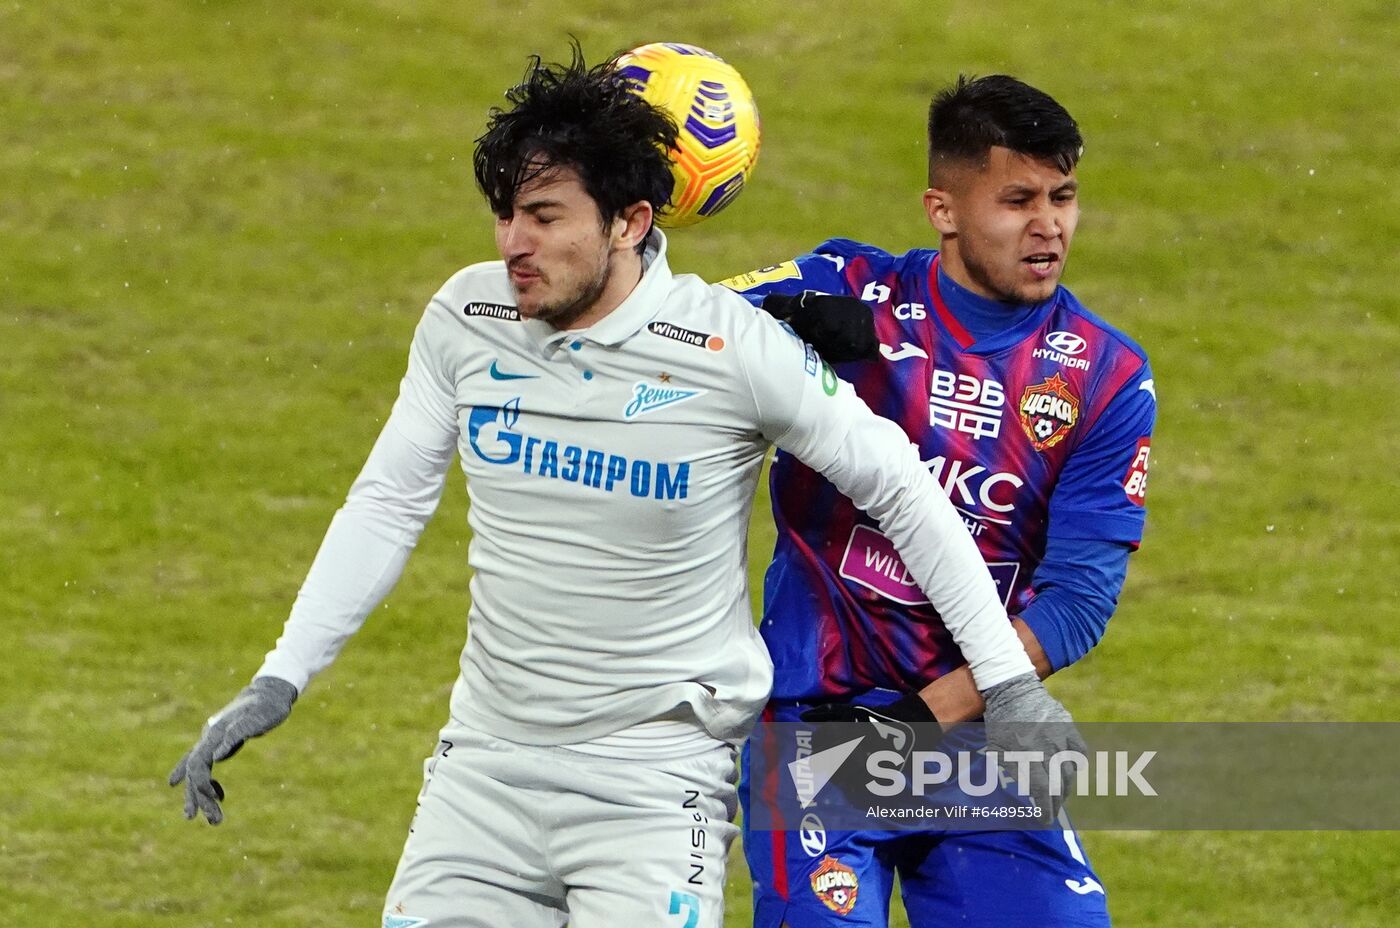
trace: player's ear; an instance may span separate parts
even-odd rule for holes
[[[612,224],[612,245],[617,250],[632,250],[645,239],[653,224],[654,211],[650,203],[644,200],[625,208]]]
[[[951,235],[956,234],[957,230],[950,191],[936,187],[931,187],[923,193],[923,202],[926,215],[932,227],[941,235]]]

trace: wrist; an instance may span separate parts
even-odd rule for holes
[[[1044,685],[1034,671],[1002,681],[982,691],[983,698],[989,712],[995,712],[1001,707],[1015,702],[1038,690],[1044,690]]]
[[[260,696],[268,697],[277,702],[290,706],[297,700],[299,693],[295,685],[277,676],[256,676],[248,685],[247,690]]]

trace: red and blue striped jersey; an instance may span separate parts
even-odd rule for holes
[[[1089,311],[1064,287],[1016,325],[976,342],[948,309],[937,287],[938,252],[918,249],[897,256],[858,242],[834,238],[807,255],[725,281],[756,304],[769,292],[798,293],[807,290],[859,297],[873,309],[882,358],[836,367],[874,411],[900,424],[963,516],[1012,615],[1020,613],[1035,596],[1033,580],[1048,538],[1108,541],[1136,547],[1142,537],[1147,466],[1156,405],[1152,375],[1142,348]],[[875,524],[821,477],[786,454],[777,454],[769,479],[778,542],[765,581],[762,633],[775,663],[775,700],[850,698],[875,689],[912,691],[964,663],[955,642]]]

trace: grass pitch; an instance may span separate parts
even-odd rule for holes
[[[1400,237],[1400,19],[1392,2],[1066,3],[1049,10],[1010,3],[691,4],[532,0],[509,6],[383,0],[331,3],[3,1],[0,12],[0,600],[0,916],[15,926],[375,925],[456,667],[467,609],[465,494],[457,476],[395,593],[281,728],[227,765],[228,821],[217,830],[185,822],[163,778],[207,717],[243,684],[272,643],[323,531],[387,414],[421,305],[455,268],[492,256],[489,215],[470,183],[470,143],[530,52],[562,57],[571,32],[593,57],[651,40],[691,41],[722,53],[748,77],[764,116],[765,146],[752,186],[726,215],[673,238],[673,266],[715,279],[793,255],[836,233],[900,249],[932,241],[918,208],[926,99],[959,72],[1013,72],[1058,96],[1079,119],[1089,144],[1081,170],[1085,209],[1066,283],[1150,350],[1161,400],[1146,540],[1105,643],[1051,685],[1082,720],[1395,720],[1400,701],[1400,515],[1393,498],[1400,330],[1393,252]],[[1084,836],[1120,926],[1363,926],[1391,924],[1400,885],[1400,838],[1390,833],[1101,833]],[[734,861],[728,926],[748,924],[746,867]],[[772,536],[759,505],[753,539],[755,589]]]

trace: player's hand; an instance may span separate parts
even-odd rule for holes
[[[873,313],[867,304],[853,297],[827,295],[806,291],[795,295],[770,293],[765,298],[761,307],[776,318],[787,323],[799,337],[816,349],[823,359],[831,363],[873,359],[879,357],[879,342],[875,333]]]
[[[248,738],[260,736],[278,725],[287,718],[298,695],[296,688],[290,682],[271,676],[256,678],[209,721],[195,745],[181,758],[170,775],[169,784],[173,787],[185,782],[185,818],[192,819],[201,811],[211,825],[218,825],[224,818],[219,803],[225,795],[220,783],[212,778],[212,766],[237,752]]]
[[[1067,709],[1049,693],[1036,674],[1031,672],[997,684],[982,693],[986,706],[984,717],[987,750],[1002,756],[1011,751],[1040,752],[1046,761],[1029,765],[1028,786],[1031,803],[1041,809],[1041,823],[1053,822],[1065,798],[1051,795],[1049,757],[1063,751],[1076,751],[1087,754],[1088,748],[1075,727]],[[1002,764],[1004,774],[1014,776],[1018,768],[1016,764]],[[1073,782],[1071,777],[1060,776],[1061,785]]]
[[[906,762],[914,750],[935,750],[941,739],[941,728],[930,708],[917,693],[912,693],[887,706],[871,707],[845,703],[821,704],[803,712],[799,718],[814,726],[811,751],[813,755],[861,737],[850,759],[843,763],[833,780],[850,801],[865,805],[873,799],[864,786],[870,779],[867,766],[868,758],[877,752],[892,751],[900,755],[900,767]]]

